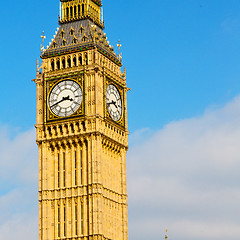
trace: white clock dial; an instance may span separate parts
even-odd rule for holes
[[[60,117],[66,117],[71,115],[77,111],[80,106],[82,102],[82,90],[78,83],[74,81],[70,80],[64,80],[55,85],[52,90],[49,96],[49,102],[48,100],[49,107],[54,114]]]
[[[108,111],[111,117],[114,121],[118,121],[121,119],[122,113],[122,102],[120,94],[117,88],[113,84],[109,84],[111,85],[108,85],[106,94],[107,108]]]

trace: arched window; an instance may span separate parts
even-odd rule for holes
[[[69,58],[67,59],[68,67],[71,67],[71,59]]]
[[[66,15],[68,21],[69,18],[69,8],[67,6],[66,11]]]
[[[64,38],[64,31],[62,29],[61,33],[61,37]]]
[[[73,63],[74,68],[77,64],[77,60],[75,56],[74,55],[73,62]]]
[[[82,15],[81,14],[81,8],[79,4],[78,6],[78,16]]]
[[[51,70],[54,71],[55,69],[55,63],[53,59],[51,62]]]
[[[86,36],[83,36],[82,41],[85,42],[86,42],[87,38]]]
[[[78,17],[77,16],[77,8],[75,4],[74,9],[74,18]]]
[[[75,36],[73,39],[73,44],[76,44],[77,42],[77,38]]]
[[[82,65],[83,65],[82,59],[82,55],[80,55],[79,58],[79,64]]]
[[[80,30],[80,34],[82,34],[84,29],[81,25]]]
[[[56,65],[57,63],[57,70],[61,69],[60,68],[60,60],[58,58]]]
[[[66,41],[65,38],[62,42],[62,46],[65,46],[66,45]]]
[[[70,33],[71,36],[73,36],[74,32],[73,28],[71,28]]]
[[[88,65],[88,56],[86,52],[85,57],[85,64]]]
[[[82,4],[82,15],[84,15],[84,4]]]
[[[63,58],[62,63],[62,68],[66,68],[66,63],[65,58]]]
[[[70,10],[70,18],[73,18],[73,7],[71,5]]]
[[[56,48],[56,42],[54,40],[53,44],[53,48]]]

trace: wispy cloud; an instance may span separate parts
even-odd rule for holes
[[[33,130],[19,134],[13,139],[10,138],[10,132],[8,128],[0,126],[0,213],[0,239],[9,240],[19,239],[30,240],[38,240],[38,167],[37,148],[35,142],[35,131]]]
[[[154,239],[161,239],[165,227],[169,228],[170,239],[190,240],[222,240],[230,237],[233,240],[240,239],[240,170],[240,97],[223,107],[218,109],[208,109],[203,115],[198,117],[170,123],[139,146],[132,147],[128,155],[128,181],[130,228],[130,239],[137,240]]]
[[[240,176],[239,172],[240,166],[240,96],[224,107],[217,109],[208,109],[203,115],[198,117],[170,123],[155,133],[148,129],[140,130],[131,136],[131,148],[128,155],[129,230],[130,240],[147,240],[163,239],[165,227],[169,228],[169,239],[188,240],[224,240],[222,239],[240,240]],[[19,239],[38,240],[38,198],[37,194],[38,180],[38,157],[34,130],[19,134],[14,138],[10,138],[10,133],[8,129],[0,126],[0,239],[9,240]]]

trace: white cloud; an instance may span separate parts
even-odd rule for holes
[[[193,239],[218,240],[228,239],[235,240],[240,239],[240,119],[240,96],[224,107],[217,109],[209,109],[201,116],[170,123],[140,145],[133,146],[128,155],[128,183],[129,205],[129,225],[130,239],[134,240],[157,239],[163,239],[165,226],[169,228],[170,239],[187,240]],[[133,140],[137,137],[133,135]]]
[[[33,130],[18,134],[15,138],[11,138],[11,131],[6,127],[0,125],[0,213],[0,239],[9,240],[19,239],[30,240],[38,240],[38,160],[37,149],[35,141],[35,131]]]
[[[169,230],[169,239],[188,240],[224,240],[222,239],[240,240],[240,146],[240,97],[223,107],[218,109],[208,109],[203,115],[198,117],[170,123],[161,130],[154,132],[148,129],[139,130],[131,136],[130,140],[132,147],[129,152],[128,157],[129,229],[129,240],[151,240],[164,239],[164,230],[166,226]],[[10,131],[5,127],[0,127],[0,239],[9,240],[19,239],[38,240],[38,157],[34,129],[17,135],[14,139],[10,137]]]

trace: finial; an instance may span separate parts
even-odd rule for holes
[[[121,49],[122,46],[120,41],[119,39],[117,46],[119,50],[119,59],[122,60],[122,56]]]
[[[44,36],[44,30],[41,36],[42,40],[41,48],[41,52],[45,51],[44,50],[44,42],[46,38],[45,34]]]
[[[121,44],[119,39],[118,42],[117,46],[119,50],[119,55],[121,50],[122,45]]]
[[[166,228],[165,240],[169,239],[168,238],[168,235],[167,234],[168,230]]]

